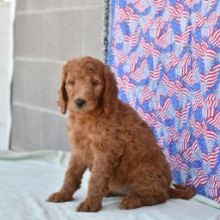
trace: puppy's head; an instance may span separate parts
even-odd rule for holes
[[[110,68],[100,61],[94,58],[90,57],[82,57],[84,58],[70,60],[63,68],[62,80],[61,85],[59,92],[59,97],[58,104],[62,112],[64,115],[67,109],[72,112],[83,114],[89,113],[98,109],[98,108],[102,108],[105,113],[109,113],[116,108],[118,91],[114,74],[110,70]]]

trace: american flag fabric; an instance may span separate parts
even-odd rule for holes
[[[159,144],[162,148],[171,167],[173,176],[175,182],[185,184],[192,184],[196,189],[198,193],[213,199],[220,203],[220,1],[215,0],[110,0],[110,6],[109,43],[108,48],[107,61],[117,76],[120,99],[130,104],[149,125],[152,129]]]

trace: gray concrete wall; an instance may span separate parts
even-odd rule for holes
[[[15,46],[14,56],[15,60],[13,86],[13,113],[12,117],[13,123],[11,148],[15,150],[29,150],[52,149],[70,150],[66,129],[66,118],[59,113],[56,105],[57,95],[61,73],[62,65],[68,58],[89,55],[102,59],[102,50],[103,44],[102,31],[104,12],[104,0],[17,0],[16,16],[15,23],[15,36],[14,40]]]
[[[0,2],[0,150],[6,150],[8,147],[9,136],[10,130],[10,83],[11,76],[10,73],[10,66],[11,62],[10,57],[10,39],[11,41],[10,34],[10,3],[8,2]]]

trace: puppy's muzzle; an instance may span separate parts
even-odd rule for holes
[[[76,99],[75,103],[79,109],[80,108],[84,105],[85,105],[86,101],[82,99],[78,98],[79,99]]]

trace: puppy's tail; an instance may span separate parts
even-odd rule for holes
[[[196,193],[195,189],[193,187],[180,185],[174,184],[173,187],[175,188],[170,188],[169,191],[170,198],[174,198],[187,199],[185,200],[192,198]]]

